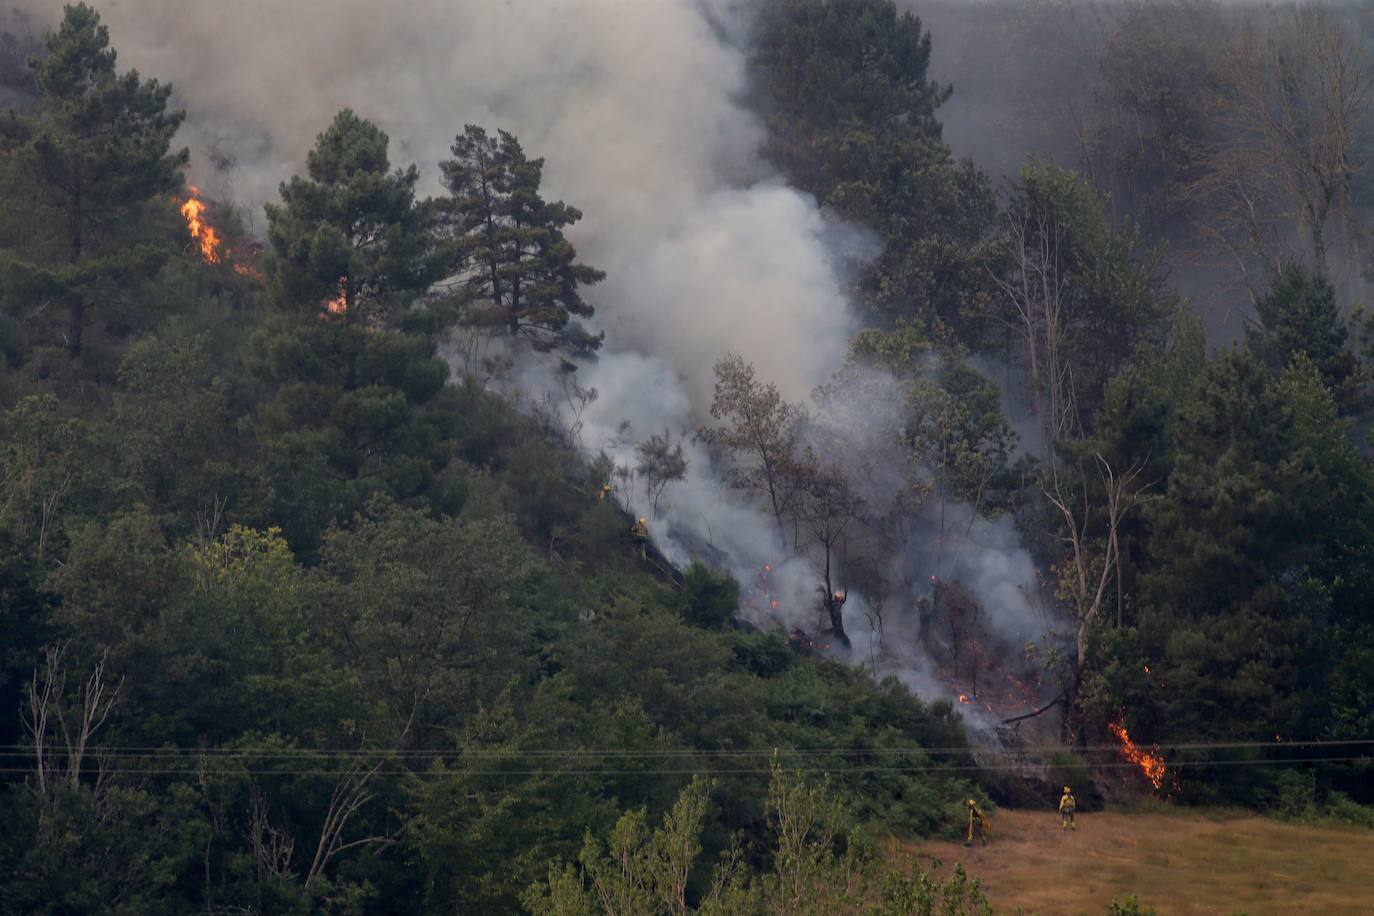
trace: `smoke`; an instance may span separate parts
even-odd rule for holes
[[[262,0],[140,0],[104,5],[101,10],[123,64],[172,83],[189,116],[181,139],[193,152],[193,173],[208,192],[241,198],[253,214],[275,196],[278,183],[302,169],[307,151],[338,110],[349,106],[389,131],[397,164],[418,163],[430,191],[437,191],[438,166],[465,122],[513,131],[533,156],[546,156],[546,194],[583,209],[586,219],[571,233],[586,261],[608,271],[606,284],[591,292],[602,323],[619,346],[658,354],[688,386],[696,419],[711,392],[711,366],[733,348],[793,398],[800,398],[843,357],[851,324],[832,258],[823,243],[826,224],[812,200],[767,178],[768,170],[756,155],[763,130],[738,101],[746,89],[745,57],[730,39],[743,33],[745,21],[723,0],[708,7],[692,0],[618,3],[613,0],[430,0],[294,2]],[[30,0],[42,20],[57,22],[61,0]]]
[[[712,457],[690,434],[708,417],[716,361],[737,352],[790,401],[804,401],[841,366],[855,325],[846,298],[837,237],[850,254],[865,244],[861,231],[834,224],[808,196],[786,186],[758,156],[764,129],[742,101],[749,90],[745,51],[749,10],[726,0],[315,0],[112,0],[100,8],[122,65],[173,83],[177,103],[189,112],[182,139],[192,150],[194,179],[211,194],[237,199],[256,214],[284,179],[302,170],[307,151],[338,110],[348,106],[389,132],[395,165],[418,164],[432,194],[451,140],[469,122],[512,131],[530,155],[546,157],[544,196],[578,206],[586,217],[569,232],[585,262],[608,271],[607,281],[585,293],[608,337],[604,353],[576,373],[578,384],[599,394],[578,416],[580,443],[630,469],[636,464],[634,441],[665,429],[682,438],[689,462],[688,478],[670,486],[651,528],[656,542],[675,564],[704,556],[734,573],[752,597],[763,566],[776,566],[760,616],[814,628],[817,576],[804,562],[783,563],[773,518],[724,485]],[[959,570],[985,598],[1025,611],[1023,587],[1034,578],[1031,559],[1012,537],[982,537],[1004,529],[976,522]],[[898,421],[891,402],[834,422],[853,447],[850,464],[892,470],[884,451]],[[522,385],[557,396],[560,386],[555,366],[527,360],[518,367]],[[636,514],[651,514],[643,488],[623,486],[617,496]],[[56,23],[62,0],[27,0],[40,19]],[[929,565],[919,551],[884,558],[892,568]],[[892,497],[895,478],[870,476],[875,499]],[[908,609],[917,595],[903,594],[895,602]]]

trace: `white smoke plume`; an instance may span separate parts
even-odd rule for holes
[[[577,372],[579,383],[600,393],[583,415],[582,444],[633,466],[633,440],[665,429],[688,436],[708,415],[715,362],[732,350],[748,361],[790,401],[804,400],[841,365],[854,324],[831,240],[835,229],[810,198],[786,186],[758,156],[764,129],[741,100],[749,89],[744,45],[748,10],[723,0],[111,0],[98,4],[123,65],[170,82],[189,116],[181,138],[193,151],[193,177],[212,193],[236,198],[257,214],[282,180],[303,170],[306,153],[339,108],[352,108],[390,133],[394,164],[419,164],[429,193],[438,192],[438,164],[466,122],[513,131],[531,156],[546,157],[544,195],[581,208],[586,218],[569,232],[585,262],[608,271],[607,281],[585,293],[608,337],[602,356]],[[668,558],[681,563],[705,549],[748,586],[765,564],[778,564],[774,520],[722,485],[704,449],[688,440],[689,477],[665,494],[670,510],[653,526]],[[1032,564],[1014,540],[969,549],[967,575],[981,594],[1011,602]],[[816,623],[816,576],[792,563],[773,586],[781,611],[808,628]],[[20,0],[50,24],[59,21],[61,0]],[[553,386],[543,367],[524,366],[523,380]],[[627,507],[645,515],[646,499],[636,491]]]

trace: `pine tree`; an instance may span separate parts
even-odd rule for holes
[[[1290,264],[1283,269],[1266,295],[1256,303],[1258,322],[1247,329],[1247,341],[1250,349],[1273,370],[1282,370],[1300,354],[1305,354],[1318,368],[1324,382],[1344,407],[1353,398],[1359,361],[1348,345],[1349,330],[1337,304],[1334,287],[1325,275],[1301,264]]]
[[[66,306],[65,348],[72,358],[81,356],[85,331],[94,313],[118,302],[118,289],[154,272],[169,253],[166,243],[138,243],[138,232],[154,200],[179,188],[181,169],[188,161],[187,150],[170,152],[170,143],[185,114],[166,110],[172,87],[153,80],[143,81],[135,69],[119,74],[107,31],[96,12],[84,3],[68,7],[60,28],[47,39],[47,57],[35,67],[40,99],[34,110],[11,113],[4,126],[12,161],[32,207],[30,230],[15,265],[23,279],[21,296],[34,302],[59,301]]]
[[[389,137],[375,125],[347,109],[340,112],[307,156],[307,177],[296,176],[280,186],[281,204],[267,205],[268,236],[274,250],[267,271],[272,290],[282,304],[314,311],[327,307],[348,322],[392,317],[437,281],[444,271],[433,232],[433,206],[428,200],[416,201],[417,168],[391,171],[388,155]]]
[[[590,351],[598,348],[604,335],[593,336],[571,320],[573,316],[590,318],[595,309],[581,297],[580,288],[603,280],[605,273],[578,262],[575,249],[562,232],[581,218],[582,212],[560,201],[546,202],[539,194],[544,159],[528,159],[516,137],[502,130],[493,138],[483,128],[469,124],[451,147],[455,158],[440,164],[450,196],[444,203],[446,231],[455,242],[468,305],[467,322],[505,327],[511,336],[523,336],[538,350]]]

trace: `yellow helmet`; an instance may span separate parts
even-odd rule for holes
[[[647,524],[647,519],[643,517],[642,516],[639,520],[639,524],[643,525]]]
[[[971,807],[975,806],[976,804],[974,799],[969,799],[967,804]]]
[[[1069,786],[1064,786],[1063,791],[1067,794],[1071,793],[1071,790]]]

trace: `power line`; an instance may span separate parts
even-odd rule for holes
[[[372,775],[421,777],[430,776],[516,777],[561,776],[740,776],[772,775],[772,768],[716,769],[691,768],[687,769],[551,769],[499,770],[447,769],[440,771],[419,771],[407,769],[377,769]],[[293,776],[340,776],[340,770],[262,769],[143,768],[112,767],[104,769],[106,773],[126,775],[167,775],[190,776],[212,775]],[[788,772],[815,773],[926,773],[1018,771],[1023,768],[1019,765],[898,766],[894,767],[851,765],[847,766],[789,768]],[[1308,763],[1325,764],[1374,760],[1374,756],[1345,756],[1341,757],[1313,757],[1264,760],[1179,761],[1167,765],[1169,769],[1220,766],[1283,766]],[[1093,764],[1095,769],[1140,769],[1140,764],[1132,762]],[[0,774],[24,774],[33,772],[31,767],[0,767]]]
[[[256,746],[215,747],[112,745],[91,749],[96,753],[120,757],[203,757],[233,759],[251,757],[279,758],[302,757],[423,759],[453,757],[483,758],[592,757],[641,759],[657,758],[732,757],[779,757],[926,755],[1016,756],[1063,752],[1109,752],[1123,750],[1120,743],[1073,746],[1052,744],[993,747],[948,746],[930,747],[737,748],[685,748],[681,749],[587,748],[479,749],[446,748],[430,749],[306,748]],[[1374,739],[1345,739],[1341,740],[1279,741],[1153,742],[1143,746],[1154,752],[1163,751],[1365,747],[1374,745]],[[33,752],[32,744],[0,745],[0,757],[25,756]]]

